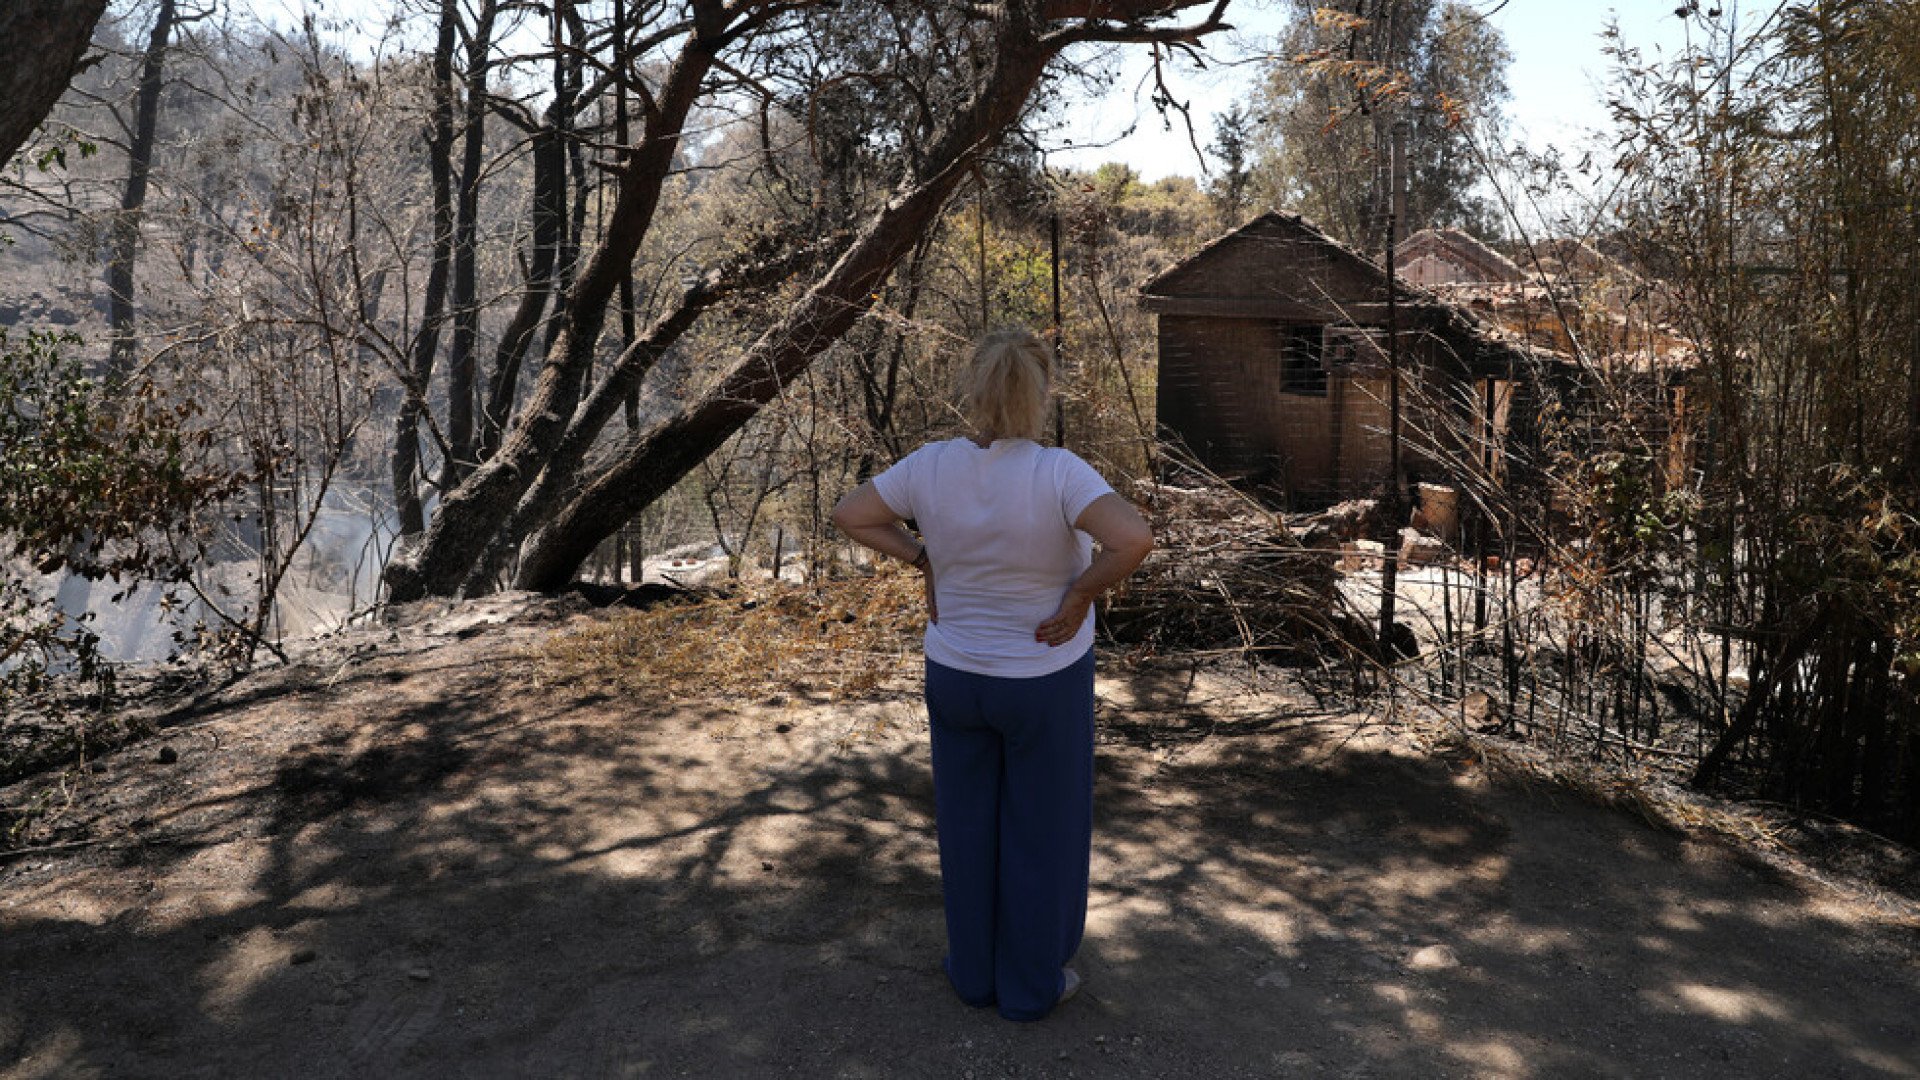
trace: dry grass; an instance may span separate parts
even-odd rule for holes
[[[871,692],[917,669],[924,612],[919,575],[890,566],[869,577],[806,586],[765,582],[743,585],[735,595],[669,603],[646,610],[620,612],[588,627],[555,636],[534,653],[541,677],[646,694],[668,700],[722,693],[745,694],[787,691],[840,699]]]
[[[542,677],[674,700],[722,693],[746,695],[788,691],[841,699],[903,684],[919,671],[924,612],[918,575],[889,563],[871,576],[807,586],[755,582],[738,586],[735,596],[694,600],[615,614],[554,638],[534,654]],[[1329,618],[1339,598],[1325,553],[1302,551],[1276,519],[1228,489],[1152,489],[1159,547],[1137,576],[1101,606],[1102,639],[1127,649],[1129,657],[1201,660],[1226,654],[1314,656],[1336,632]]]

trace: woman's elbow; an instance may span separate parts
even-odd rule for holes
[[[872,527],[874,523],[858,512],[857,508],[847,506],[844,501],[833,510],[830,519],[833,525],[844,535],[856,538],[861,530]]]
[[[854,535],[859,529],[883,526],[895,520],[890,510],[869,484],[864,484],[840,498],[829,516],[831,521],[843,534]]]
[[[1137,543],[1135,550],[1137,557],[1137,561],[1143,561],[1153,550],[1155,546],[1155,539],[1150,532],[1143,532]]]

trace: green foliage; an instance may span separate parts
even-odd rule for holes
[[[42,172],[49,172],[57,168],[63,170],[68,167],[68,154],[70,146],[82,161],[98,154],[98,144],[75,133],[69,132],[38,150],[33,160],[36,168]]]
[[[124,583],[184,580],[200,551],[193,528],[201,513],[237,490],[241,478],[204,464],[212,439],[191,426],[197,410],[191,403],[171,404],[151,382],[139,378],[112,389],[89,377],[70,354],[79,338],[31,331],[16,338],[0,327],[0,542],[7,546],[6,574],[0,575],[0,712],[12,725],[35,713],[44,721],[64,713],[57,675],[68,675],[100,694],[111,690],[111,678],[85,614],[64,611],[37,587],[36,576],[65,571],[87,579]],[[46,750],[20,746],[19,731],[0,731],[0,759]]]
[[[1504,73],[1512,58],[1499,32],[1457,0],[1377,0],[1359,5],[1360,15],[1341,14],[1312,0],[1292,0],[1293,16],[1254,102],[1254,115],[1261,122],[1252,184],[1269,203],[1306,214],[1336,237],[1370,251],[1382,247],[1387,206],[1386,169],[1394,123],[1406,124],[1407,220],[1400,222],[1403,236],[1423,227],[1456,226],[1483,236],[1497,232],[1490,204],[1474,191],[1482,172],[1472,146],[1474,128],[1498,123],[1500,108],[1508,96]]]
[[[1249,215],[1257,134],[1254,115],[1244,103],[1236,102],[1215,117],[1215,136],[1207,151],[1219,163],[1220,171],[1209,183],[1207,193],[1215,204],[1222,230],[1238,227]]]
[[[1613,449],[1595,455],[1587,460],[1587,475],[1580,489],[1591,501],[1592,540],[1615,564],[1639,563],[1665,552],[1667,545],[1688,534],[1696,504],[1689,490],[1665,488],[1660,476],[1662,462],[1648,454]]]
[[[62,355],[61,349],[79,344],[77,337],[30,332],[17,344],[0,327],[0,534],[11,540],[13,557],[30,556],[43,574],[63,569],[87,578],[180,580],[197,551],[185,540],[196,511],[237,491],[238,478],[203,465],[213,437],[190,427],[198,409],[192,402],[169,403],[155,384],[142,378],[113,389],[85,376],[79,363]]]

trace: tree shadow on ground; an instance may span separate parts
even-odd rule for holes
[[[1191,688],[1147,680],[1116,689],[1103,723],[1093,892],[1082,995],[1042,1024],[1014,1025],[954,1001],[936,967],[944,939],[924,745],[917,707],[904,702],[804,708],[623,703],[564,688],[531,689],[519,671],[483,664],[444,666],[436,683],[369,672],[285,709],[301,737],[282,754],[243,756],[168,789],[123,785],[147,842],[0,880],[0,1071],[7,1076],[1461,1076],[1920,1076],[1913,927],[1843,920],[1817,894],[1718,848],[1673,837],[1579,802],[1491,787],[1475,774],[1349,733],[1305,705],[1195,706]],[[273,716],[234,720],[231,739]]]

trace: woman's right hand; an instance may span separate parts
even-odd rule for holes
[[[1068,589],[1056,613],[1039,625],[1034,638],[1052,647],[1067,643],[1081,630],[1095,598],[1131,573],[1153,548],[1153,538],[1148,524],[1128,502],[1110,491],[1091,502],[1074,522],[1074,527],[1091,535],[1100,546],[1090,565]]]
[[[1076,589],[1069,589],[1056,612],[1040,624],[1036,630],[1035,639],[1051,647],[1057,647],[1070,641],[1076,636],[1088,615],[1094,598]]]

